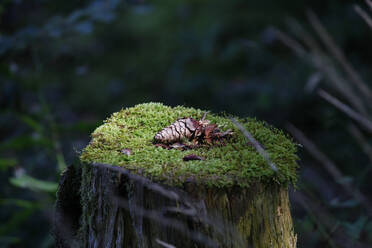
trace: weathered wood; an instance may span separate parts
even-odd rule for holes
[[[181,187],[171,187],[152,182],[144,177],[132,174],[128,171],[118,167],[101,164],[82,164],[81,205],[80,227],[77,233],[76,228],[67,234],[75,233],[74,238],[68,237],[69,242],[75,241],[79,247],[168,247],[199,247],[282,247],[291,248],[296,247],[296,238],[294,234],[290,212],[287,188],[274,184],[270,185],[257,183],[248,188],[235,187],[225,188],[214,188],[189,181]],[[62,207],[59,208],[60,216],[71,218],[68,212],[76,213],[76,209]],[[60,190],[58,196],[60,200],[72,191]],[[60,232],[57,236],[58,240],[63,240],[66,232]],[[69,247],[64,244],[57,247]],[[73,174],[68,172],[65,177]]]

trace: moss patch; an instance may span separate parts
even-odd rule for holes
[[[297,177],[296,173],[297,165],[296,145],[281,131],[263,122],[252,119],[239,120],[265,148],[280,171],[276,174],[251,145],[247,144],[247,140],[228,118],[208,113],[206,118],[219,126],[222,131],[229,129],[234,131],[233,137],[225,146],[215,147],[206,147],[185,151],[164,149],[153,145],[153,138],[156,133],[179,118],[186,117],[192,117],[199,120],[205,111],[197,109],[180,106],[172,108],[159,103],[145,103],[116,112],[92,133],[92,139],[90,143],[83,151],[80,158],[82,162],[87,163],[97,162],[118,165],[130,170],[134,173],[143,175],[157,181],[173,185],[180,185],[184,182],[191,180],[212,186],[220,187],[238,185],[246,187],[255,182],[274,182],[284,184],[291,182],[295,184]],[[207,158],[203,161],[183,161],[183,157],[189,154],[194,154]],[[132,149],[133,154],[129,156],[119,152],[126,148]]]

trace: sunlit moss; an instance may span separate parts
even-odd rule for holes
[[[106,163],[121,166],[134,172],[168,184],[179,185],[186,181],[191,180],[209,185],[220,186],[226,186],[239,185],[245,187],[254,182],[274,182],[282,184],[295,183],[297,166],[296,145],[281,131],[270,126],[263,122],[252,119],[240,120],[258,141],[263,145],[273,161],[279,169],[278,173],[274,172],[260,155],[256,152],[255,148],[248,144],[246,139],[232,123],[229,118],[208,113],[206,118],[219,126],[222,131],[229,129],[234,131],[233,138],[224,146],[205,147],[186,151],[164,149],[153,145],[153,137],[159,131],[181,117],[192,117],[199,120],[205,111],[197,109],[180,106],[172,108],[159,103],[145,103],[116,112],[92,133],[92,139],[90,143],[83,151],[80,158],[82,162],[88,163],[95,162]],[[205,157],[205,161],[183,161],[183,157],[189,154],[194,154]],[[126,148],[132,149],[133,154],[129,156],[119,152]]]

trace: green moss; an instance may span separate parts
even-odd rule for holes
[[[255,148],[247,144],[247,140],[228,118],[208,113],[206,118],[219,126],[222,131],[229,129],[234,131],[233,138],[224,146],[206,147],[185,151],[164,149],[153,145],[153,137],[159,131],[181,117],[192,117],[199,120],[205,111],[197,109],[180,106],[172,108],[159,103],[144,103],[115,113],[93,132],[91,142],[83,151],[80,158],[83,163],[99,162],[121,166],[134,172],[171,185],[179,185],[186,181],[191,179],[203,184],[218,186],[227,186],[238,185],[245,187],[255,182],[274,182],[282,184],[295,183],[297,166],[296,145],[281,131],[270,126],[263,122],[252,119],[239,120],[265,148],[273,161],[279,169],[278,173],[273,172],[263,158],[256,152]],[[184,162],[183,157],[189,154],[194,154],[205,157],[206,161],[192,161]],[[130,148],[134,153],[129,156],[119,152],[125,148]]]

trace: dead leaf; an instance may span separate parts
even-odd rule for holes
[[[207,143],[210,144],[212,143],[214,136],[215,138],[215,133],[218,132],[218,129],[216,124],[210,124],[206,126],[204,130],[204,138]]]
[[[205,158],[200,156],[198,156],[194,154],[190,154],[183,157],[184,162],[185,161],[196,160],[205,160]]]
[[[161,143],[159,143],[155,144],[156,147],[160,147],[165,149],[169,149],[167,150],[171,149],[169,146]]]

